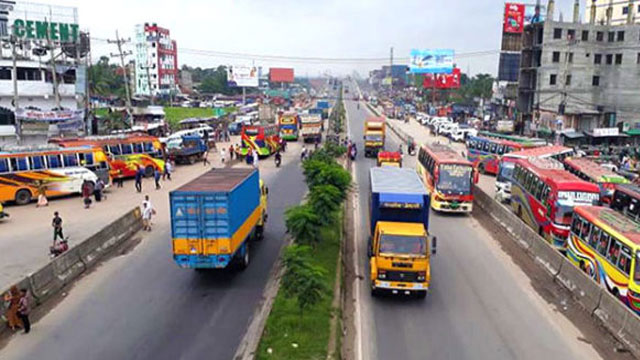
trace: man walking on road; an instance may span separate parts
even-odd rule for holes
[[[54,228],[53,241],[54,245],[59,236],[61,240],[65,240],[64,237],[62,228],[62,224],[63,222],[57,211],[55,212],[54,213],[54,217],[52,221],[52,227]]]
[[[233,160],[234,152],[234,147],[232,143],[229,147],[229,153],[230,161]]]
[[[135,187],[137,192],[142,192],[142,178],[144,174],[143,169],[140,167],[138,167],[136,171],[135,178]]]
[[[221,147],[220,154],[221,158],[222,166],[225,166],[226,154],[226,149],[223,147]]]
[[[24,332],[25,334],[30,332],[31,326],[29,318],[30,308],[29,301],[27,295],[27,289],[21,289],[21,296],[19,302],[18,312],[18,316],[22,322],[24,327]]]
[[[171,162],[171,160],[169,160],[165,162],[165,173],[167,180],[171,181],[171,174],[173,170],[173,166]]]
[[[258,168],[258,166],[259,156],[257,151],[253,151],[253,164],[254,168]]]
[[[159,168],[154,171],[154,177],[156,190],[158,190],[161,188],[160,183],[161,176]]]
[[[151,231],[151,219],[153,214],[155,214],[155,211],[149,199],[149,195],[146,195],[142,205],[142,209],[143,229],[145,231]]]

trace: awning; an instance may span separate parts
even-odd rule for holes
[[[630,129],[627,131],[625,133],[630,136],[639,136],[640,134],[640,129],[638,128],[632,128],[634,129]]]
[[[579,132],[571,130],[572,131],[565,131],[561,132],[561,135],[566,137],[570,139],[576,139],[585,137],[585,135],[581,132]]]
[[[609,137],[610,138],[616,138],[620,137],[623,138],[627,138],[630,136],[626,134],[610,135],[595,135],[591,132],[585,132],[585,136],[586,135],[590,137],[601,138],[605,138]]]

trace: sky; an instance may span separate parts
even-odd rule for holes
[[[410,48],[453,48],[456,53],[456,63],[464,72],[497,74],[504,2],[500,0],[182,0],[112,0],[108,1],[44,0],[32,0],[34,2],[77,7],[81,29],[90,31],[92,38],[100,39],[115,38],[116,29],[123,38],[133,38],[135,25],[148,22],[170,29],[172,39],[177,40],[179,65],[210,67],[221,65],[253,65],[267,67],[293,67],[297,76],[340,75],[351,74],[355,71],[366,77],[369,71],[389,63],[390,47],[394,48],[394,64],[406,64]],[[102,55],[116,52],[116,47],[100,40],[92,41],[92,57],[94,61]],[[561,10],[565,19],[570,19],[573,0],[556,0],[556,18]],[[298,58],[294,59],[265,59],[246,55],[272,55]],[[205,51],[223,52],[243,55],[219,56]],[[492,50],[492,54],[479,56],[468,53]],[[318,58],[311,62],[302,58]]]

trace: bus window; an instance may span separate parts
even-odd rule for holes
[[[121,155],[120,145],[110,145],[109,148],[109,152],[113,154],[114,155]]]
[[[132,145],[130,144],[121,144],[122,152],[123,156],[124,155],[132,154],[133,152]]]
[[[588,244],[593,248],[595,249],[597,247],[598,241],[601,235],[601,229],[595,226],[594,225],[591,235],[588,240]]]
[[[489,152],[494,154],[497,153],[497,144],[495,143],[491,143],[490,145]]]
[[[639,200],[635,198],[631,198],[628,204],[628,213],[632,215],[632,217],[636,217],[640,211],[640,207]]]
[[[544,186],[544,184],[540,179],[536,179],[535,189],[535,193],[534,196],[540,201],[542,201],[542,194]]]
[[[30,159],[31,169],[37,170],[45,168],[43,156],[32,156]]]
[[[4,158],[6,159],[0,159],[0,173],[6,173],[10,171],[9,168],[9,163],[8,159]]]
[[[571,232],[573,232],[576,236],[580,236],[581,221],[580,217],[576,214],[574,214],[571,227]]]
[[[24,171],[28,170],[28,163],[26,158],[21,157],[19,158],[10,158],[11,166],[14,171]]]
[[[618,267],[622,272],[626,274],[630,274],[631,262],[631,250],[627,247],[623,245],[622,244],[618,263]]]
[[[489,152],[490,146],[489,142],[485,141],[484,143],[483,141],[483,149],[485,152]]]
[[[144,153],[143,144],[141,143],[134,143],[133,146],[135,155],[136,154],[140,154]]]
[[[580,233],[580,238],[584,240],[590,238],[587,236],[589,236],[591,228],[591,223],[588,222],[584,220],[582,220],[582,223]]]
[[[613,239],[612,240],[609,249],[607,253],[607,257],[612,264],[616,265],[618,262],[618,260],[620,252],[620,248],[621,244],[617,241]]]
[[[60,157],[60,155],[48,155],[47,158],[48,163],[48,167],[49,169],[53,169],[62,167],[62,163]]]
[[[601,235],[597,248],[598,253],[604,257],[606,257],[607,253],[607,250],[610,237],[609,236],[606,232],[602,232]]]
[[[64,162],[64,166],[67,167],[78,166],[78,160],[76,154],[64,154],[63,157]]]
[[[80,163],[84,166],[90,166],[94,165],[94,160],[93,153],[79,153],[78,156],[79,154]]]
[[[500,155],[503,155],[505,151],[505,146],[503,145],[498,145],[497,149],[497,153]]]
[[[640,282],[640,252],[639,250],[636,254],[635,264],[634,275],[634,281],[639,282]]]
[[[143,144],[144,148],[144,152],[147,153],[152,153],[154,152],[154,148],[153,143],[149,142],[146,142]]]

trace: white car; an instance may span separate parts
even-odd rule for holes
[[[458,124],[456,123],[451,122],[447,123],[444,123],[440,126],[438,130],[441,135],[447,136],[457,130],[458,126]]]
[[[173,133],[165,138],[160,138],[160,141],[164,143],[181,139],[183,136],[198,135],[203,138],[206,130],[211,137],[214,133],[214,129],[210,126],[206,125],[202,125],[198,127],[191,129],[181,130]]]
[[[477,136],[478,134],[478,130],[472,127],[466,125],[462,125],[455,129],[450,135],[453,141],[459,142],[463,142],[468,136]]]

